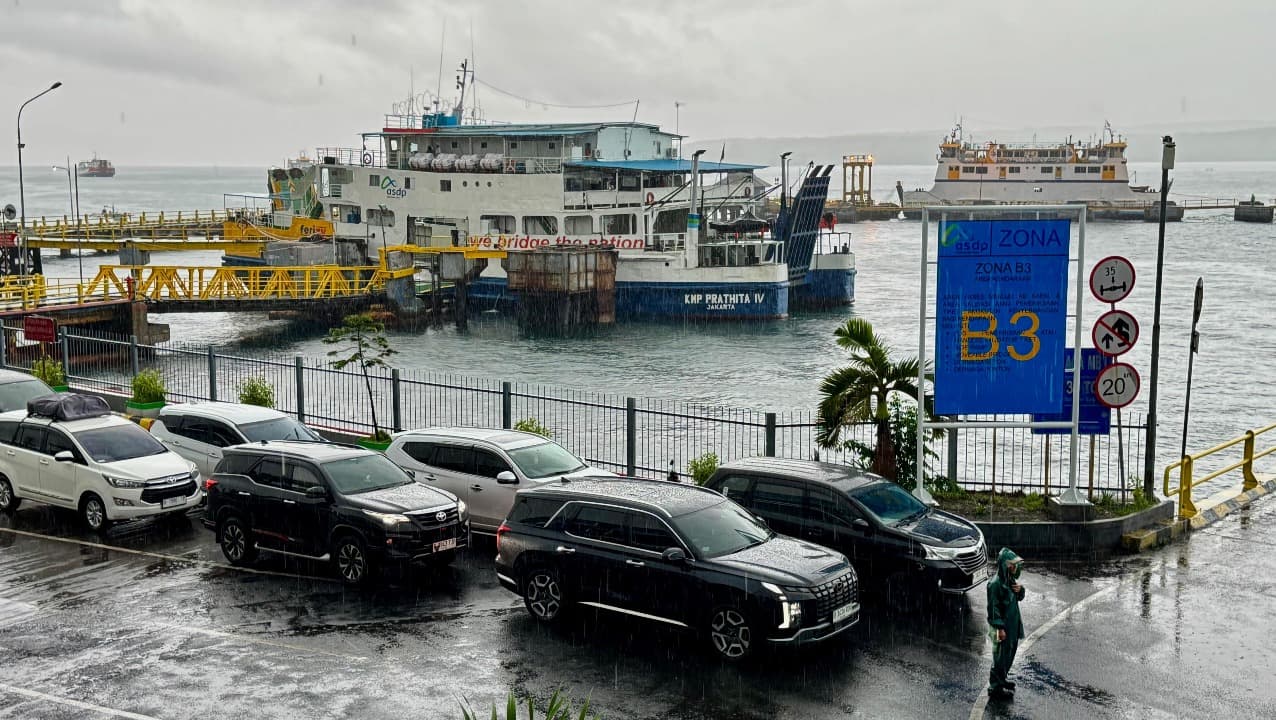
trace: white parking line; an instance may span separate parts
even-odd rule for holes
[[[1120,583],[1116,583],[1111,586],[1097,591],[1062,610],[1044,624],[1028,635],[1020,644],[1016,654],[1017,658],[1025,657],[1035,642],[1072,614],[1083,609],[1093,602],[1108,594],[1112,593],[1120,587]],[[985,688],[981,688],[979,697],[973,706],[969,718],[973,720],[979,720],[983,717],[989,698]]]
[[[298,574],[236,566],[225,563],[183,556],[167,554],[121,547],[71,538],[60,537],[9,528],[0,528],[0,532],[9,533],[14,535],[87,547],[151,558],[199,565],[253,574],[322,581],[330,583],[338,582],[333,578]]]
[[[0,690],[14,694],[39,700],[104,714],[112,717],[123,718],[129,720],[161,720],[156,717],[102,706],[31,690],[16,687],[0,682]]]

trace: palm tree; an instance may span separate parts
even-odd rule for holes
[[[834,332],[838,345],[850,352],[850,364],[829,374],[822,380],[816,441],[821,447],[830,448],[837,446],[843,428],[849,425],[871,421],[875,423],[876,439],[871,466],[871,471],[893,480],[897,474],[896,453],[890,430],[890,410],[888,400],[893,392],[916,398],[920,362],[914,357],[892,360],[893,350],[874,330],[870,322],[862,318],[850,318]],[[926,380],[933,380],[933,375],[927,367]]]

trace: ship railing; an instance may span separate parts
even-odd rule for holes
[[[333,147],[321,147],[316,149],[316,161],[321,164],[330,165],[348,165],[380,168],[385,167],[385,159],[384,154],[380,149]]]

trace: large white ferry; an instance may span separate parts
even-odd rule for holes
[[[1122,206],[1141,206],[1155,202],[1155,192],[1144,186],[1131,186],[1125,153],[1128,144],[1106,124],[1099,141],[1082,143],[1071,140],[1055,144],[972,143],[965,141],[960,124],[940,143],[934,186],[929,190],[920,189],[902,193],[904,205],[943,204],[1047,204],[1080,203]]]
[[[481,124],[464,122],[461,102],[450,112],[387,115],[380,131],[363,133],[360,148],[318,148],[314,166],[272,170],[270,184],[275,226],[288,227],[290,215],[332,222],[339,263],[375,257],[379,248],[405,244],[520,249],[557,245],[607,245],[617,248],[616,309],[619,318],[765,319],[786,317],[791,305],[844,305],[853,301],[855,266],[849,247],[820,238],[818,224],[827,194],[829,167],[809,166],[774,229],[761,220],[768,187],[754,173],[762,166],[681,159],[680,136],[640,122],[553,124]],[[499,260],[491,260],[478,278],[469,283],[469,307],[483,309],[516,303]]]

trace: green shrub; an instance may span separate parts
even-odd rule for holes
[[[132,380],[132,398],[133,402],[141,404],[164,402],[166,390],[164,380],[158,370],[148,369],[138,373]]]
[[[543,720],[572,720],[573,716],[577,720],[585,720],[589,718],[598,719],[597,714],[589,715],[589,704],[588,699],[584,702],[578,714],[573,714],[570,702],[566,697],[561,696],[559,691],[555,691],[543,709],[540,717],[535,714],[533,699],[529,696],[526,700],[527,720],[535,720],[539,717]],[[515,697],[512,693],[508,696],[503,720],[518,720],[518,705]],[[481,716],[472,709],[466,702],[461,702],[462,720],[479,720]],[[491,720],[502,720],[494,703],[490,714]]]
[[[688,464],[688,472],[691,476],[693,481],[696,485],[704,485],[716,471],[719,465],[719,457],[714,453],[710,452],[691,459]]]
[[[54,387],[66,385],[66,379],[62,363],[46,356],[42,356],[35,361],[32,366],[32,374],[46,384]]]
[[[250,377],[239,387],[239,403],[270,408],[275,408],[275,396],[273,386],[262,377]]]
[[[1045,498],[1040,494],[1034,492],[1024,496],[1022,504],[1024,510],[1032,512],[1042,512],[1045,508]]]
[[[520,431],[540,435],[546,438],[552,438],[552,432],[535,418],[530,417],[517,421],[514,425],[514,429]]]

